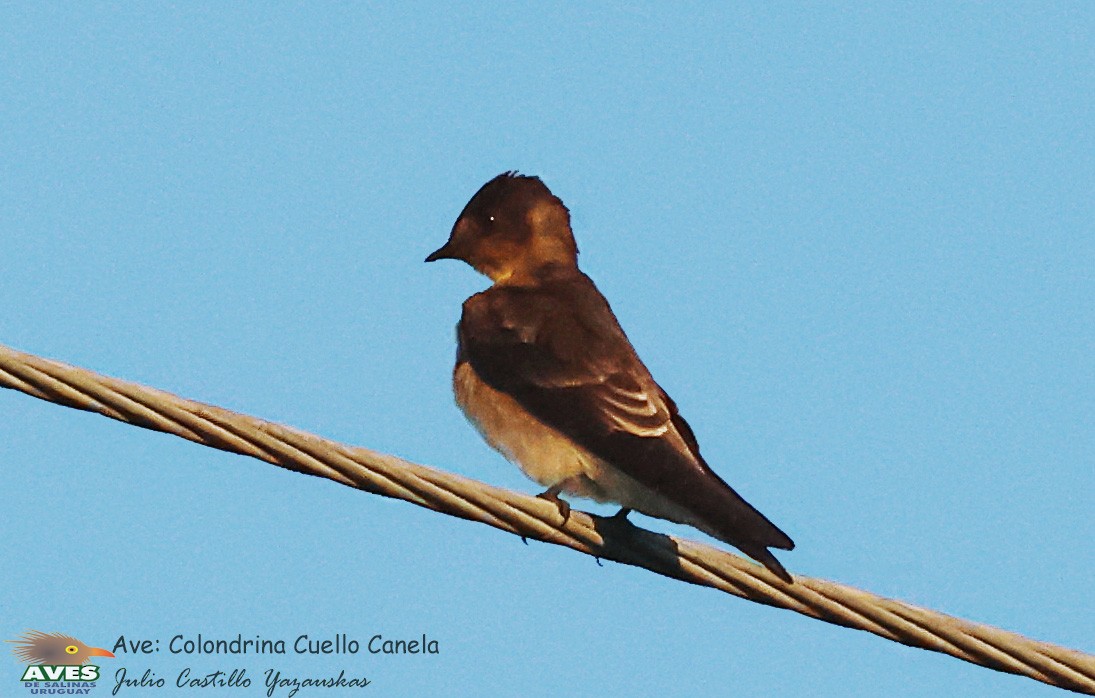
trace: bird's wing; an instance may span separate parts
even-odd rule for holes
[[[495,287],[467,300],[460,326],[460,352],[480,377],[493,388],[509,395],[540,421],[561,432],[640,483],[709,521],[714,529],[729,531],[722,538],[753,554],[745,545],[793,548],[792,541],[718,477],[703,460],[691,429],[679,414],[675,404],[655,382],[634,351],[603,297],[587,277],[579,275],[540,287]]]

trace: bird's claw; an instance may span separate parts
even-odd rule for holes
[[[553,487],[535,496],[555,504],[563,520],[563,524],[567,523],[569,519],[571,511],[570,505],[564,500],[560,498],[559,494],[560,490]]]

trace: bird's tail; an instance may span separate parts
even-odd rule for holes
[[[795,547],[792,539],[727,485],[725,490],[721,493],[722,501],[714,520],[705,521],[704,530],[715,537],[736,547],[761,564],[787,584],[793,583],[793,578],[768,548],[791,550]]]
[[[744,547],[738,546],[741,550],[764,566],[783,581],[789,584],[793,584],[793,578],[774,555],[767,548],[756,546]]]

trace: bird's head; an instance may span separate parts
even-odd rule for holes
[[[45,633],[37,631],[29,631],[22,637],[13,642],[17,645],[12,651],[20,660],[29,664],[62,665],[77,665],[85,663],[93,656],[114,657],[113,653],[105,649],[89,646],[73,637],[60,633]]]
[[[445,245],[427,257],[427,262],[443,259],[462,260],[497,283],[520,283],[548,265],[576,266],[578,250],[570,226],[569,212],[560,199],[554,196],[539,178],[508,172],[491,179],[475,194],[460,214]]]

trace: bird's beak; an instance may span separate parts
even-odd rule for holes
[[[115,657],[113,653],[105,649],[101,648],[96,648],[92,647],[94,648],[89,648],[88,655],[90,656]]]
[[[451,239],[446,244],[426,257],[425,262],[431,262],[443,259],[455,259],[456,257],[454,252],[452,249],[452,242]]]

